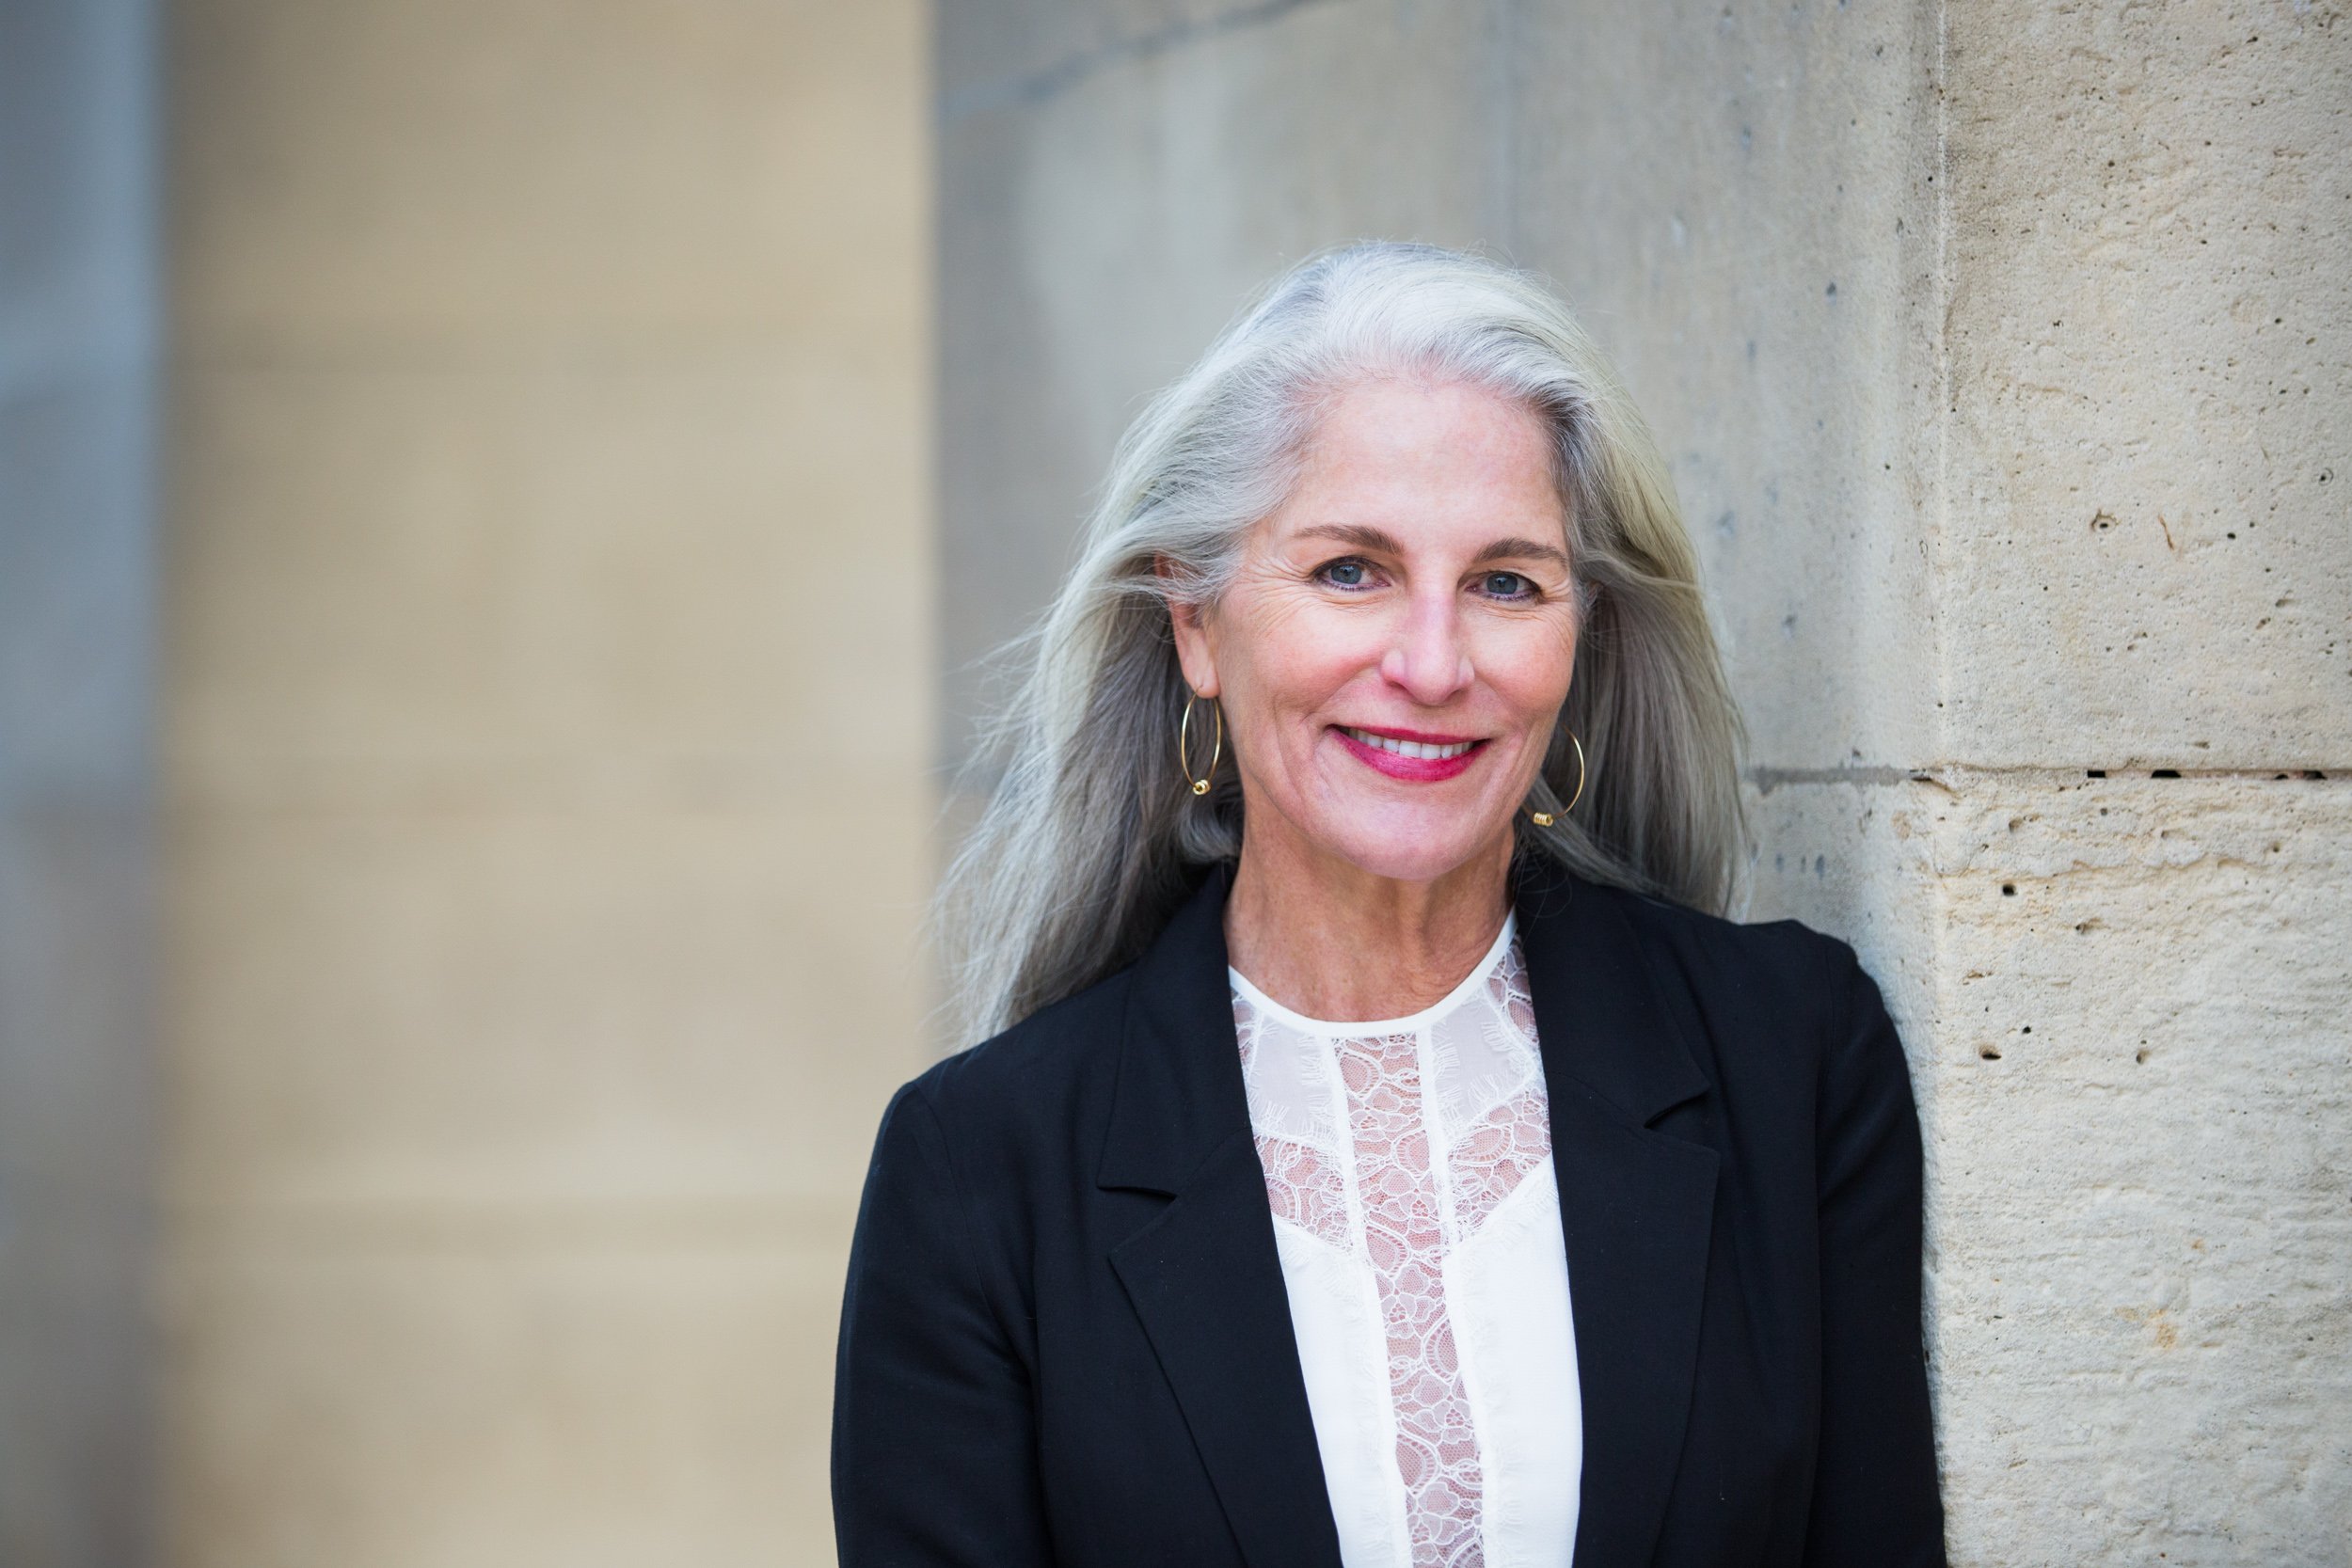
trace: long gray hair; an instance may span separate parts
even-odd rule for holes
[[[1024,673],[1014,699],[990,727],[973,776],[995,781],[993,797],[945,877],[938,914],[961,1039],[988,1036],[1130,963],[1153,938],[1201,866],[1241,853],[1243,805],[1236,768],[1225,768],[1208,797],[1196,798],[1181,769],[1175,738],[1188,691],[1175,655],[1168,602],[1213,603],[1232,578],[1248,531],[1286,498],[1318,407],[1332,391],[1366,379],[1403,376],[1481,387],[1530,409],[1549,427],[1578,593],[1588,606],[1567,700],[1529,805],[1554,815],[1549,829],[1519,816],[1520,853],[1546,856],[1582,877],[1721,911],[1745,840],[1736,773],[1741,733],[1697,584],[1695,558],[1652,439],[1611,370],[1559,298],[1536,278],[1480,257],[1418,245],[1370,243],[1322,254],[1278,278],[1127,431],[1084,534],[1081,556],[1045,616],[1019,647]],[[1568,730],[1581,736],[1588,781],[1573,814],[1561,811],[1580,780]]]

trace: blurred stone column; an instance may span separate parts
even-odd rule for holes
[[[967,0],[941,9],[943,572],[968,592],[944,604],[945,751],[962,754],[979,693],[971,664],[1044,603],[1119,430],[1274,270],[1324,245],[1364,236],[1487,245],[1554,277],[1624,369],[1673,466],[1753,734],[1751,916],[1795,915],[1855,942],[1905,1027],[1931,1144],[1931,1326],[1953,1548],[1961,1563],[2332,1561],[2352,1531],[2352,22],[2336,4],[2054,8],[2005,1],[1602,4],[1567,0]]]
[[[882,1099],[923,1062],[929,986],[915,935],[931,868],[926,21],[917,0],[549,4],[532,0],[187,0],[172,8],[175,396],[167,651],[167,1535],[173,1562],[223,1568],[820,1561],[831,1554],[824,1467],[831,1359],[849,1224]]]
[[[0,7],[0,1560],[18,1568],[115,1568],[146,1560],[151,1543],[152,1331],[148,1302],[152,1243],[152,682],[158,354],[154,16],[143,0],[13,0]]]

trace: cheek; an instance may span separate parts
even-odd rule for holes
[[[1512,635],[1500,641],[1483,673],[1497,694],[1531,724],[1548,721],[1565,700],[1573,674],[1577,638],[1573,627],[1543,626],[1510,628]]]
[[[1321,711],[1354,680],[1377,678],[1380,643],[1371,617],[1347,614],[1319,604],[1277,604],[1263,605],[1247,626],[1234,651],[1246,705],[1256,714],[1278,721]]]

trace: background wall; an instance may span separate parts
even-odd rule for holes
[[[1118,431],[1270,272],[1320,245],[1370,233],[1485,245],[1550,273],[1618,356],[1674,464],[1753,731],[1750,913],[1799,915],[1857,942],[1904,1024],[1931,1139],[1932,1343],[1957,1561],[2343,1564],[2352,1530],[2352,26],[2342,0],[2208,0],[2168,7],[1879,0],[14,0],[0,7],[0,1560],[32,1568],[824,1561],[827,1375],[849,1221],[882,1099],[930,1049],[918,919],[933,869],[934,767],[965,752],[984,655],[1044,602]],[[159,389],[169,457],[156,530]]]
[[[917,0],[187,0],[171,8],[173,404],[164,752],[167,837],[164,1527],[172,1563],[226,1568],[823,1561],[831,1556],[824,1467],[831,1359],[849,1224],[883,1097],[920,1066],[928,990],[914,938],[931,867],[927,243],[926,16]]]
[[[157,355],[153,16],[138,0],[11,0],[0,6],[0,1562],[18,1568],[136,1563],[150,1551],[153,1358],[145,1295],[152,1247],[151,683]]]
[[[1751,915],[1793,914],[1856,942],[1904,1026],[1930,1139],[1931,1336],[1953,1549],[1959,1562],[2341,1563],[2352,1528],[2352,24],[2340,3],[2056,8],[2001,1],[1597,5],[1575,0],[961,0],[940,10],[943,752],[964,753],[983,654],[1044,603],[1118,431],[1267,275],[1321,245],[1369,234],[1486,245],[1553,276],[1620,362],[1672,460],[1753,733]]]

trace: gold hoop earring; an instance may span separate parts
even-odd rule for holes
[[[1573,811],[1585,788],[1587,774],[1586,761],[1580,740],[1572,731],[1567,731],[1579,763],[1579,782],[1574,795],[1558,815],[1563,816]],[[1548,828],[1553,826],[1557,818],[1553,813],[1531,810],[1532,820],[1538,826]]]
[[[1205,772],[1200,777],[1193,777],[1190,768],[1188,737],[1190,719],[1198,694],[1188,694],[1179,729],[1178,747],[1180,768],[1190,784],[1190,792],[1196,797],[1207,795],[1218,762],[1221,758],[1222,733],[1221,705],[1212,699],[1216,723],[1212,758]]]

